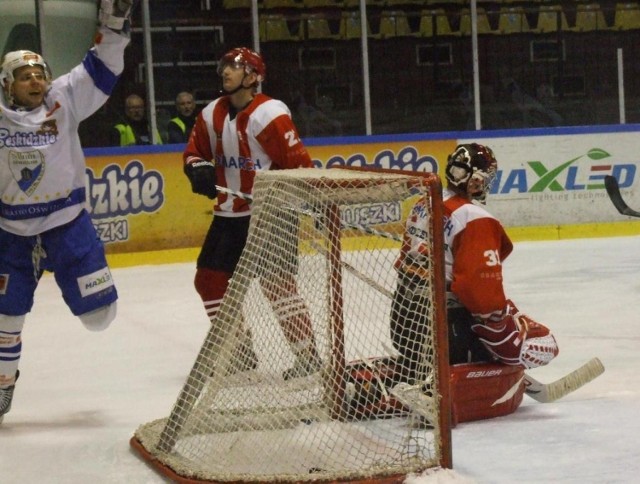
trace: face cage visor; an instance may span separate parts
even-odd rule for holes
[[[486,198],[490,190],[496,175],[496,167],[492,165],[488,170],[484,170],[474,169],[472,174],[467,183],[467,193],[470,198],[484,204],[486,203]]]

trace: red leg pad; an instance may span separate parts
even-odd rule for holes
[[[511,366],[493,363],[454,364],[451,368],[450,388],[452,405],[452,425],[463,422],[487,419],[510,414],[516,411],[522,401],[524,392],[524,369],[520,366]]]

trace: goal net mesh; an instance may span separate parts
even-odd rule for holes
[[[440,183],[435,175],[396,171],[339,169],[301,169],[258,172],[251,201],[252,214],[246,246],[216,316],[169,417],[140,425],[130,442],[142,456],[171,478],[210,482],[283,482],[388,479],[444,465],[450,460],[450,444],[442,260]],[[427,274],[419,309],[413,308],[424,323],[417,332],[405,335],[407,344],[417,345],[416,373],[402,380],[398,354],[390,335],[390,318],[398,276],[395,268],[408,214],[419,199],[423,199],[433,222],[424,235],[428,250],[423,266]],[[404,401],[391,391],[398,380],[407,383],[419,401]],[[396,297],[396,305],[409,307],[411,301]],[[304,366],[305,357],[314,356],[316,365]]]

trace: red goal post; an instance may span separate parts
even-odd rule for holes
[[[267,171],[256,174],[252,205],[252,216],[247,243],[218,313],[169,416],[140,426],[131,439],[131,446],[162,473],[179,482],[402,482],[407,474],[420,472],[433,467],[452,467],[449,381],[444,270],[442,187],[436,174],[372,169],[336,168]],[[409,336],[421,345],[419,377],[413,386],[420,388],[421,409],[395,398],[385,373],[390,366],[379,366],[397,360],[389,334],[389,318],[396,288],[395,263],[410,210],[419,199],[425,199],[430,221],[427,230],[429,279],[422,308],[427,322],[423,332]],[[282,373],[296,362],[295,334],[310,331],[322,363],[319,370],[301,378],[285,379]],[[247,371],[243,366],[242,328],[250,332],[258,366]],[[287,294],[287,301],[295,299],[296,314],[284,312],[272,295],[275,289],[293,286],[295,290]]]

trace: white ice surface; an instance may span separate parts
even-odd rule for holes
[[[168,415],[205,335],[208,324],[193,284],[194,263],[118,268],[112,271],[120,294],[118,318],[106,332],[90,333],[68,310],[51,275],[44,277],[36,293],[36,303],[23,332],[23,354],[13,407],[0,428],[0,483],[47,484],[157,483],[165,482],[130,450],[128,440],[139,424]],[[506,292],[519,308],[552,328],[560,344],[560,354],[550,366],[530,371],[540,381],[553,381],[597,355],[607,368],[601,377],[569,396],[552,404],[540,404],[527,397],[514,415],[492,420],[462,424],[453,430],[454,470],[409,478],[411,484],[524,483],[638,483],[640,472],[639,436],[640,432],[640,236],[596,239],[519,243],[504,265]]]

